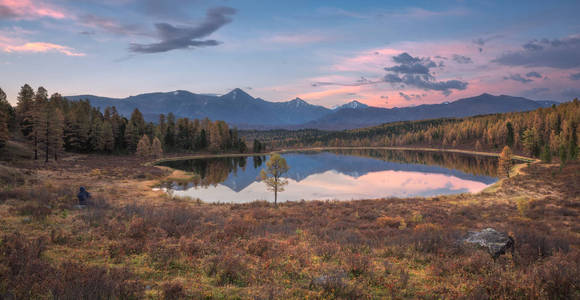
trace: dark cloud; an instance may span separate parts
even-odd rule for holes
[[[156,53],[165,52],[177,49],[188,49],[207,46],[215,46],[221,43],[215,40],[198,40],[208,36],[233,20],[229,17],[237,12],[235,9],[228,7],[218,7],[207,10],[206,19],[197,26],[187,27],[179,27],[166,23],[159,23],[155,24],[157,33],[157,37],[160,41],[158,43],[146,44],[131,44],[129,49],[133,52],[140,53]]]
[[[541,78],[543,77],[540,73],[533,71],[532,72],[528,72],[526,75],[526,77],[535,78]]]
[[[436,81],[433,75],[431,74],[430,69],[438,66],[429,58],[425,58],[413,57],[407,53],[403,53],[394,57],[393,56],[393,61],[399,64],[392,67],[383,68],[389,72],[383,78],[383,82],[394,83],[403,83],[408,86],[412,86],[426,90],[433,90],[440,91],[446,96],[450,94],[452,89],[461,90],[465,90],[468,84],[469,83],[457,80],[441,81]]]
[[[452,58],[456,63],[463,64],[468,64],[473,63],[472,59],[469,57],[461,55],[455,54],[454,54]]]
[[[384,99],[386,99],[384,100],[389,99],[389,96],[385,95],[384,95],[383,95],[379,98]]]
[[[97,32],[90,30],[92,31],[83,31],[79,32],[79,34],[84,35],[95,35],[96,33]]]
[[[0,5],[0,20],[4,19],[8,19],[16,17],[18,15],[8,7],[3,5]]]
[[[580,80],[580,73],[576,73],[574,74],[570,74],[569,78],[572,80]]]
[[[392,58],[394,62],[398,63],[399,65],[383,68],[387,71],[404,74],[418,74],[429,75],[430,68],[437,67],[436,63],[429,58],[425,58],[413,57],[405,52]]]
[[[405,99],[406,101],[410,101],[411,100],[411,96],[408,95],[402,92],[399,92],[399,95]]]
[[[526,83],[532,82],[533,80],[522,77],[520,74],[510,74],[512,75],[502,77],[505,80],[511,80],[520,82],[525,84]]]
[[[563,69],[568,69],[580,66],[580,37],[567,38],[550,40],[546,39],[538,40],[533,40],[523,45],[523,50],[511,52],[502,55],[492,61],[499,64],[510,66],[541,67],[549,67]]]
[[[383,77],[383,81],[390,83],[399,83],[403,81],[399,76],[395,74],[389,74],[391,73],[387,74]]]

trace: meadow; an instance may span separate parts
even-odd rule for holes
[[[480,193],[426,198],[394,198],[339,202],[329,201],[291,202],[275,205],[265,202],[242,204],[207,204],[193,199],[176,199],[151,188],[170,177],[180,175],[169,169],[147,165],[142,158],[123,156],[70,154],[56,163],[36,163],[27,159],[27,150],[20,144],[10,142],[7,146],[12,155],[4,156],[0,181],[0,297],[5,298],[29,298],[214,299],[433,299],[444,298],[485,299],[571,299],[579,297],[580,259],[580,185],[580,163],[571,162],[564,166],[536,162],[520,166],[517,174]],[[469,231],[488,227],[507,232],[515,239],[515,250],[494,260],[485,250],[467,246],[460,241]],[[76,209],[76,192],[81,184],[93,194],[92,204],[87,209]]]

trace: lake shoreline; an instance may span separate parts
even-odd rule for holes
[[[441,152],[446,152],[466,154],[482,156],[498,157],[500,153],[458,149],[436,148],[395,147],[374,147],[370,146],[368,147],[316,147],[292,148],[273,150],[269,152],[253,153],[231,153],[209,154],[195,154],[157,159],[144,164],[148,166],[154,166],[162,162],[183,160],[216,158],[225,157],[240,157],[259,156],[270,155],[274,153],[281,153],[307,151],[345,150],[384,150],[407,151],[418,151]],[[512,158],[514,159],[523,161],[527,163],[539,162],[541,160],[519,155],[513,155]]]

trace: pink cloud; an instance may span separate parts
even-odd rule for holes
[[[47,17],[57,19],[61,19],[68,18],[66,14],[62,9],[53,7],[48,5],[42,1],[36,0],[0,0],[0,6],[1,6],[9,10],[16,18],[29,19]]]
[[[0,45],[4,51],[9,53],[14,52],[42,53],[49,52],[55,52],[64,54],[68,56],[85,56],[85,53],[75,52],[72,48],[65,46],[50,43],[40,42],[28,42],[21,45]]]

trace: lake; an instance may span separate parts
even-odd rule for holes
[[[278,201],[323,200],[349,200],[397,197],[433,196],[446,194],[477,193],[497,181],[497,157],[490,157],[448,152],[387,150],[379,149],[342,149],[340,150],[289,152],[281,154],[286,160],[291,170],[283,176],[289,183],[283,192],[278,194]],[[197,174],[190,182],[167,182],[164,186],[173,196],[200,199],[205,202],[222,202],[242,203],[260,200],[273,201],[273,193],[268,191],[265,184],[259,181],[260,170],[265,168],[265,163],[269,158],[268,154],[263,156],[222,157],[161,162],[160,165]]]

